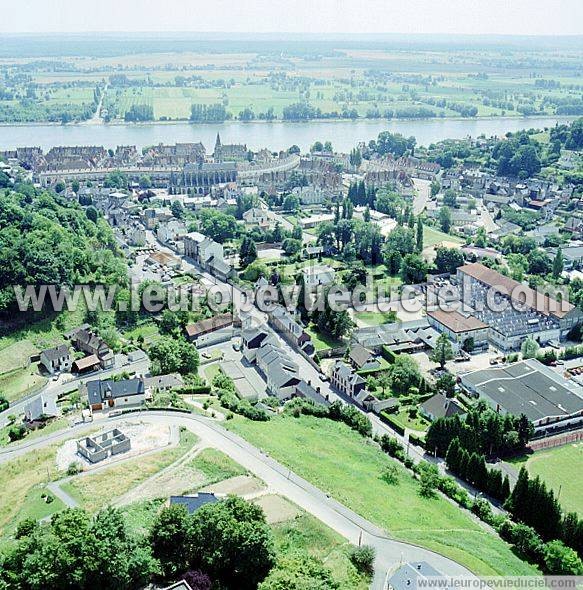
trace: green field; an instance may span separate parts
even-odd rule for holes
[[[297,418],[282,415],[264,423],[253,422],[238,418],[228,423],[229,427],[312,483],[366,518],[384,528],[390,536],[435,550],[463,564],[478,575],[526,575],[536,573],[535,569],[515,556],[508,545],[493,533],[488,532],[457,507],[440,497],[425,499],[419,496],[417,481],[399,464],[399,483],[395,486],[388,486],[381,477],[384,469],[393,461],[344,425],[323,419],[304,416]]]
[[[583,516],[583,442],[563,446],[548,450],[539,451],[518,463],[523,463],[532,476],[540,476],[559,496],[559,500],[563,508],[568,511],[575,511]]]
[[[435,246],[437,244],[444,241],[457,243],[459,244],[463,244],[464,240],[456,236],[449,235],[434,228],[426,225],[424,225],[423,230],[423,244],[424,248]]]
[[[395,314],[391,312],[377,312],[363,311],[361,312],[356,312],[354,315],[355,320],[358,320],[367,326],[376,326],[387,323],[391,323],[395,321]]]

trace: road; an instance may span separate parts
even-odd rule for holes
[[[11,415],[19,415],[23,413],[26,406],[30,401],[41,395],[44,395],[51,399],[54,399],[84,382],[99,379],[103,379],[124,371],[131,372],[141,375],[145,375],[149,370],[149,359],[143,359],[127,364],[118,364],[119,357],[116,357],[116,366],[110,369],[102,370],[77,377],[65,382],[56,382],[50,381],[40,390],[32,394],[23,397],[10,405],[8,409],[0,413],[0,429],[9,423],[8,417]]]
[[[422,179],[414,178],[413,183],[416,190],[414,197],[413,204],[413,213],[417,215],[421,214],[424,210],[430,197],[430,193],[431,181]]]
[[[447,576],[473,576],[466,568],[447,558],[429,550],[389,538],[383,530],[333,499],[323,492],[237,435],[230,432],[209,419],[194,415],[159,411],[130,414],[130,419],[139,416],[142,420],[156,424],[160,423],[184,426],[193,432],[205,443],[222,451],[260,479],[276,493],[284,496],[321,521],[355,545],[362,544],[373,546],[376,550],[375,573],[371,588],[375,590],[384,590],[386,586],[386,575],[390,569],[403,562],[425,560]],[[86,430],[94,428],[95,424],[83,424],[70,429],[0,450],[0,464],[47,445],[80,435]],[[114,426],[127,419],[127,417],[108,418],[108,425]]]

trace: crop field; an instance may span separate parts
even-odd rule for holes
[[[39,105],[70,108],[77,118],[89,115],[79,109],[93,102],[93,91],[96,86],[108,87],[105,106],[120,120],[133,105],[152,106],[154,120],[188,120],[191,104],[222,104],[231,118],[235,119],[248,107],[258,119],[270,110],[277,119],[282,119],[285,107],[301,103],[315,110],[307,118],[329,117],[376,118],[484,117],[561,114],[557,109],[568,107],[583,112],[579,71],[581,52],[575,47],[568,51],[529,51],[468,47],[454,50],[441,47],[423,50],[407,48],[344,48],[340,41],[329,41],[326,50],[302,48],[302,55],[285,52],[285,45],[256,42],[252,47],[239,44],[219,51],[207,48],[145,52],[152,42],[145,42],[143,51],[111,56],[84,56],[55,58],[41,63],[20,59],[0,61],[0,78],[4,70],[22,68],[36,84],[32,103],[26,102],[28,87],[17,79],[0,98],[0,121],[33,120],[49,116]]]

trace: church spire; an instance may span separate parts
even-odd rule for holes
[[[217,135],[215,145],[215,150],[219,147],[221,146],[221,142],[220,135],[218,132]]]

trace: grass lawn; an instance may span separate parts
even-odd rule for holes
[[[4,536],[23,518],[31,515],[31,511],[36,510],[34,506],[39,506],[38,502],[43,484],[51,480],[57,479],[63,475],[56,470],[55,461],[57,445],[52,445],[32,452],[0,465],[0,488],[2,492],[2,497],[10,501],[0,501],[0,536]],[[54,512],[60,506],[55,499],[47,508]]]
[[[14,369],[6,373],[0,374],[0,389],[9,402],[13,402],[29,394],[39,390],[47,383],[48,379],[38,373],[38,364],[34,363],[26,367]]]
[[[410,409],[417,406],[401,406],[396,414],[392,414],[392,417],[405,428],[407,428],[421,432],[425,432],[428,428],[430,424],[429,421],[424,418],[418,413],[417,413],[416,417],[410,417],[409,412]]]
[[[399,484],[390,487],[380,478],[385,468],[395,462],[343,424],[307,416],[300,417],[278,416],[265,423],[252,422],[238,417],[228,423],[227,427],[235,431],[341,502],[386,530],[391,536],[435,550],[463,564],[479,575],[527,575],[537,573],[536,569],[522,561],[512,553],[508,544],[485,530],[460,509],[441,497],[426,500],[418,495],[418,483],[399,463]]]
[[[202,473],[203,473],[207,480],[206,485],[214,483],[237,476],[247,474],[246,470],[240,465],[223,453],[213,448],[207,448],[198,454],[192,462],[192,466]]]
[[[356,312],[354,315],[355,320],[358,320],[367,326],[376,326],[387,323],[391,323],[396,321],[396,314],[393,312],[382,312],[362,311],[360,312]]]
[[[432,246],[444,241],[454,242],[456,243],[463,244],[464,240],[456,236],[449,235],[434,228],[426,225],[424,225],[423,230],[423,244],[424,248]]]
[[[312,341],[315,348],[316,352],[329,349],[340,347],[344,345],[343,342],[332,338],[318,331],[314,325],[310,325],[310,326],[306,328],[306,332],[311,336]]]
[[[220,370],[220,365],[217,361],[206,366],[202,369],[204,376],[207,381],[209,385],[212,384],[212,381],[216,374],[218,374]]]
[[[365,576],[359,575],[349,559],[350,544],[343,538],[314,517],[305,513],[301,513],[292,520],[272,525],[278,555],[282,557],[289,555],[291,556],[299,552],[306,553],[323,561],[324,565],[330,569],[334,578],[339,583],[339,590],[366,590],[371,582]]]
[[[516,463],[523,463],[531,476],[539,476],[553,489],[556,495],[560,491],[559,501],[565,510],[578,512],[583,517],[583,443],[575,443],[547,450],[539,451]],[[521,465],[515,465],[518,469]]]
[[[197,442],[197,437],[185,429],[181,434],[179,445],[173,448],[163,450],[146,456],[138,457],[113,465],[109,468],[92,474],[79,476],[62,485],[62,489],[72,496],[82,506],[90,512],[94,512],[107,505],[115,498],[121,496],[151,476],[173,463],[187,452]]]
[[[132,338],[136,342],[140,335],[144,338],[145,343],[151,343],[159,339],[160,335],[157,324],[150,320],[140,324],[130,330],[123,332],[124,338],[128,339]]]

